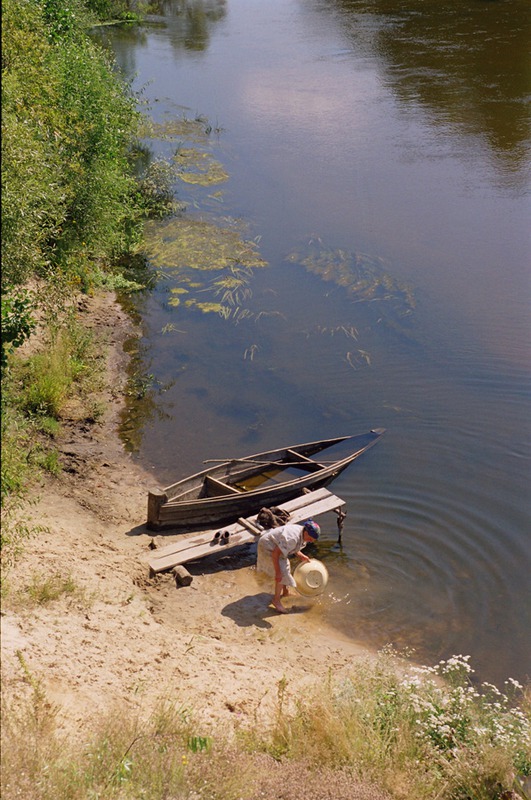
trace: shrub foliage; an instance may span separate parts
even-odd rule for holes
[[[6,0],[2,5],[2,274],[1,278],[2,334],[2,444],[6,467],[2,469],[2,498],[23,487],[23,473],[33,462],[28,443],[34,440],[26,418],[36,415],[58,417],[61,407],[84,368],[66,338],[46,329],[51,319],[56,327],[66,318],[72,292],[89,291],[95,286],[133,290],[143,288],[129,267],[141,238],[143,218],[149,213],[134,174],[132,154],[140,118],[131,89],[121,80],[107,53],[89,36],[89,28],[100,18],[127,18],[130,10],[126,0]],[[39,320],[39,354],[28,362],[23,382],[15,381],[9,367],[13,350],[20,348],[35,330]],[[25,406],[20,401],[20,386]]]
[[[118,80],[106,55],[88,36],[83,27],[87,12],[80,0],[7,0],[3,5],[2,48],[2,289],[25,282],[33,275],[45,275],[49,269],[62,268],[68,278],[74,277],[80,262],[97,259],[111,259],[129,249],[138,229],[133,201],[134,185],[128,162],[128,153],[137,123],[135,100]]]

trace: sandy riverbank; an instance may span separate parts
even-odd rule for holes
[[[238,721],[239,726],[268,714],[276,701],[278,680],[288,679],[288,692],[325,677],[330,669],[338,672],[367,652],[323,624],[318,600],[289,599],[293,612],[280,616],[269,604],[269,585],[257,577],[252,551],[240,558],[228,557],[222,562],[204,560],[189,568],[195,577],[191,586],[178,588],[171,573],[149,579],[147,562],[152,534],[144,526],[148,491],[154,481],[125,453],[117,434],[117,417],[122,407],[126,360],[122,342],[133,333],[130,320],[109,295],[83,301],[85,320],[104,334],[108,347],[107,386],[101,394],[108,411],[98,423],[79,422],[68,427],[58,444],[64,471],[59,478],[46,478],[23,509],[27,518],[44,529],[32,536],[15,568],[8,573],[9,591],[2,608],[2,683],[4,696],[13,698],[31,691],[21,660],[59,709],[59,719],[65,730],[80,731],[112,707],[134,707],[146,713],[163,696],[188,705],[207,727]],[[33,581],[54,577],[71,578],[73,590],[50,603],[31,608],[17,600],[17,595]],[[154,541],[161,546],[171,539],[159,534]]]

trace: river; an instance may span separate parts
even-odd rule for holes
[[[154,124],[143,140],[144,161],[166,159],[171,165],[172,185],[182,209],[174,220],[149,224],[147,254],[159,278],[155,288],[134,300],[144,334],[134,346],[133,398],[123,422],[122,437],[136,458],[153,471],[154,484],[165,485],[201,468],[203,459],[234,457],[284,445],[386,427],[382,441],[331,485],[348,504],[341,549],[336,543],[335,519],[323,518],[323,534],[316,555],[328,563],[331,589],[319,606],[328,623],[373,648],[390,643],[429,663],[456,653],[468,655],[479,679],[501,684],[509,677],[523,681],[531,675],[530,542],[530,346],[531,318],[529,166],[529,61],[530,7],[521,0],[471,0],[466,5],[414,0],[406,5],[386,0],[209,0],[190,2],[163,2],[144,25],[110,28],[102,35]],[[209,243],[216,225],[223,235]]]

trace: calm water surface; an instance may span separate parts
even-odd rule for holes
[[[522,680],[531,674],[530,611],[530,343],[531,319],[529,169],[529,8],[527,2],[474,0],[466,5],[414,0],[410,3],[307,0],[162,2],[159,15],[140,28],[114,29],[107,35],[118,61],[156,123],[201,116],[205,133],[199,147],[227,171],[227,181],[207,188],[175,180],[176,195],[187,205],[186,218],[230,224],[241,219],[267,265],[247,276],[244,314],[227,319],[170,302],[180,278],[162,251],[172,243],[171,228],[160,227],[162,244],[151,263],[162,275],[155,291],[136,300],[145,327],[135,366],[151,389],[129,411],[122,430],[128,445],[162,486],[200,468],[203,459],[236,456],[286,444],[386,427],[384,440],[333,484],[334,491],[348,502],[342,550],[336,546],[335,518],[323,518],[324,535],[316,554],[330,566],[330,594],[312,610],[363,643],[416,648],[417,657],[431,662],[455,653],[469,654],[480,678],[501,684],[509,676]],[[145,141],[152,158],[170,158],[180,142],[155,135]],[[206,300],[214,299],[207,280],[202,289]]]

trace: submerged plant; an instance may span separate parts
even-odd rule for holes
[[[244,359],[245,361],[248,357],[252,362],[254,359],[254,357],[260,348],[257,344],[253,344],[244,350]]]
[[[250,286],[253,270],[268,265],[258,253],[258,241],[245,240],[242,222],[226,217],[209,219],[193,217],[185,213],[179,213],[162,221],[148,223],[145,227],[145,254],[158,272],[164,271],[166,279],[171,281],[169,305],[218,315],[225,319],[237,322],[253,315],[247,305],[252,294]],[[202,116],[192,120],[183,117],[168,119],[161,123],[144,120],[141,136],[146,140],[177,141],[171,164],[164,167],[163,175],[168,192],[172,179],[197,187],[207,187],[224,182],[229,177],[223,166],[213,157],[210,136],[213,128]],[[219,202],[223,197],[218,190],[205,198]],[[197,200],[191,195],[191,204],[199,208]]]
[[[240,224],[232,220],[225,220],[223,225],[180,215],[160,223],[149,223],[146,227],[146,252],[152,264],[175,283],[170,290],[169,305],[196,309],[206,313],[216,313],[226,319],[237,321],[252,315],[246,306],[252,294],[249,284],[254,269],[268,265],[259,255],[256,243],[243,238]],[[212,299],[204,298],[210,294]]]
[[[356,302],[379,302],[382,307],[389,307],[401,318],[411,315],[416,306],[416,300],[412,288],[392,276],[386,262],[377,256],[338,248],[334,249],[325,245],[320,238],[312,237],[301,251],[292,251],[287,257],[288,262],[299,264],[326,281],[332,282],[343,289]]]
[[[228,179],[228,175],[220,163],[213,158],[210,153],[194,148],[181,148],[175,154],[174,159],[177,169],[177,173],[179,178],[186,183],[204,186],[208,186],[224,182]]]
[[[208,135],[205,130],[205,121],[201,119],[190,119],[185,116],[176,117],[172,117],[161,122],[157,122],[147,116],[142,119],[142,123],[139,130],[139,134],[142,138],[162,141],[181,140],[185,140],[193,142],[206,144],[208,141]]]

